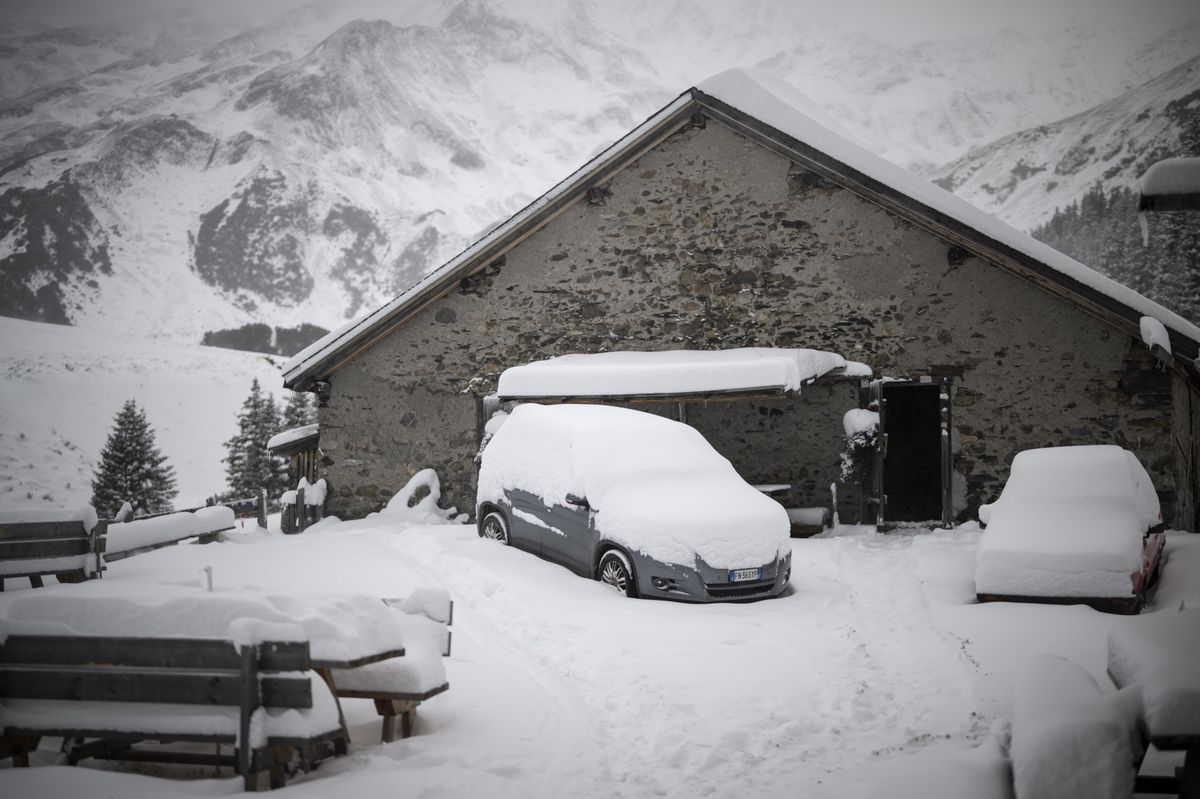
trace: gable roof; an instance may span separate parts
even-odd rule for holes
[[[1136,335],[1141,316],[1152,316],[1167,326],[1175,352],[1194,359],[1200,349],[1200,328],[1177,314],[1021,232],[941,188],[856,144],[805,97],[790,85],[760,71],[735,69],[720,73],[684,93],[547,192],[384,306],[330,333],[290,359],[283,370],[285,386],[299,391],[328,375],[474,273],[482,269],[633,161],[680,129],[700,121],[695,115],[719,122],[828,179],[991,262],[997,263]]]

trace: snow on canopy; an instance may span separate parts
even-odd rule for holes
[[[685,394],[762,389],[797,391],[805,384],[821,376],[837,370],[857,376],[870,376],[872,370],[863,364],[846,361],[840,354],[808,349],[737,348],[724,350],[684,350],[616,352],[565,355],[506,369],[499,378],[498,394],[502,397],[619,396]]]
[[[290,386],[368,331],[383,324],[440,283],[456,277],[456,270],[469,265],[472,259],[527,223],[537,223],[537,214],[560,197],[587,187],[594,173],[614,163],[643,143],[642,135],[697,104],[705,105],[705,94],[837,160],[864,175],[1096,291],[1143,315],[1152,315],[1183,336],[1200,343],[1200,329],[1182,317],[1012,227],[928,181],[879,156],[845,136],[820,114],[811,100],[789,84],[757,69],[731,69],[713,76],[684,93],[575,172],[384,306],[327,334],[291,358],[283,368],[284,383]]]
[[[547,506],[567,504],[567,494],[586,498],[595,513],[595,525],[604,537],[659,561],[692,566],[697,555],[714,568],[740,568],[768,563],[787,550],[790,526],[785,509],[746,483],[693,427],[632,409],[593,405],[524,405],[517,406],[483,452],[478,485],[478,501],[499,501],[507,489],[522,489],[541,497]]]
[[[314,423],[283,431],[270,438],[267,444],[267,450],[274,450],[317,434],[320,424]]]
[[[1159,161],[1150,166],[1141,178],[1140,191],[1143,196],[1158,195],[1200,194],[1200,157],[1177,157]]]
[[[1125,597],[1133,594],[1131,575],[1142,568],[1144,532],[1161,521],[1158,500],[1148,475],[1132,453],[1112,444],[1034,449],[1021,452],[1013,459],[1010,476],[997,503],[980,507],[980,519],[988,524],[977,553],[976,588],[980,594],[1068,597]]]

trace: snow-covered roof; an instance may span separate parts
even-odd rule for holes
[[[507,369],[499,377],[498,394],[503,398],[643,396],[704,394],[758,390],[799,391],[803,385],[831,372],[858,377],[871,377],[871,369],[864,364],[848,361],[837,353],[807,349],[736,348],[724,350],[685,350],[614,352],[564,355]]]
[[[318,435],[319,427],[318,423],[313,423],[281,432],[270,438],[267,444],[268,450],[276,450]]]
[[[1192,157],[1177,157],[1159,161],[1150,166],[1140,180],[1140,191],[1139,208],[1153,210],[1175,210],[1200,209],[1200,158]]]
[[[1002,260],[1063,285],[1073,295],[1096,306],[1107,306],[1135,328],[1141,315],[1153,316],[1176,334],[1194,344],[1200,341],[1200,328],[1158,304],[1036,240],[930,182],[867,150],[825,122],[807,97],[788,84],[759,70],[735,69],[722,72],[687,91],[546,193],[381,308],[328,334],[290,359],[283,369],[285,385],[296,389],[323,377],[470,274],[489,263],[523,238],[528,228],[542,224],[562,208],[582,197],[588,187],[614,174],[675,129],[686,124],[696,110],[740,130],[753,130],[781,144],[794,156],[826,171],[835,180],[876,201],[888,201],[888,209],[909,215],[915,221],[936,224],[942,236],[951,231],[982,250],[993,260]]]

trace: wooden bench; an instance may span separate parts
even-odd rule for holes
[[[98,578],[104,569],[102,558],[105,548],[104,525],[98,523],[89,530],[84,521],[25,521],[0,523],[0,591],[3,591],[5,579],[27,577],[34,588],[43,587],[43,576],[54,575],[61,582],[78,582],[88,578]]]
[[[397,611],[397,619],[403,631],[405,646],[405,656],[352,669],[333,670],[331,676],[338,697],[371,699],[382,720],[381,740],[385,743],[395,741],[398,720],[402,739],[413,734],[417,707],[423,702],[449,689],[440,659],[451,654],[451,633],[449,628],[453,620],[453,604],[447,592],[442,589],[421,589],[402,599],[388,599],[383,601]]]
[[[63,758],[71,766],[86,758],[224,766],[231,766],[243,779],[247,790],[256,789],[261,771],[268,771],[272,789],[285,784],[287,767],[312,768],[346,738],[335,700],[322,680],[310,671],[309,642],[268,642],[238,646],[229,640],[38,635],[9,635],[0,648],[0,722],[7,752],[17,766],[28,766],[28,757],[43,736],[63,738]],[[135,745],[144,743],[204,742],[218,744],[216,753],[142,748]],[[233,754],[220,752],[221,744],[233,745]],[[271,711],[287,709],[300,713],[275,714]]]

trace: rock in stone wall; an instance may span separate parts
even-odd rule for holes
[[[1115,442],[1138,452],[1161,488],[1172,488],[1169,401],[1140,405],[1121,384],[1127,373],[1150,367],[1144,348],[1129,335],[995,265],[965,254],[957,247],[710,121],[706,127],[683,129],[615,175],[596,204],[582,200],[335,372],[329,406],[322,410],[323,474],[333,487],[332,512],[349,517],[378,508],[420,467],[437,468],[447,499],[465,510],[473,504],[478,397],[493,391],[498,374],[506,367],[559,354],[623,349],[805,347],[838,351],[889,376],[953,375],[955,506],[964,517],[999,493],[1013,455],[1021,449],[1054,444]],[[752,480],[779,473],[780,461],[816,494],[832,470],[828,443],[840,437],[840,412],[822,411],[822,421],[806,424],[801,403],[777,418],[754,409],[727,414],[716,404],[691,415]],[[770,447],[749,444],[776,420]]]

